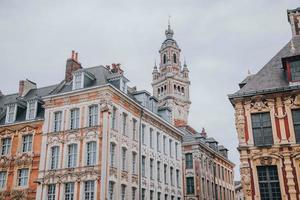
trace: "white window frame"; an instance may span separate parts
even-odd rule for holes
[[[78,129],[80,126],[80,108],[71,108],[69,114],[70,114],[69,127],[70,130]]]
[[[116,163],[115,164],[116,149],[116,144],[112,142],[110,144],[110,167],[115,167]]]
[[[17,109],[17,105],[15,104],[9,104],[8,106],[7,104],[6,119],[6,123],[11,123],[15,122],[16,118]],[[10,118],[10,115],[12,115],[12,118]]]
[[[56,185],[54,184],[49,184],[47,187],[47,200],[55,200],[56,198]],[[51,190],[50,190],[50,186],[54,188],[51,188]]]
[[[31,100],[27,102],[26,116],[26,120],[32,120],[36,118],[37,112],[37,100]],[[32,105],[33,103],[33,107],[31,107]]]
[[[78,72],[75,72],[73,75],[73,83],[72,90],[75,90],[80,89],[84,87],[84,72],[80,72],[82,71]],[[78,79],[76,78],[79,77]]]
[[[126,147],[122,147],[121,149],[122,163],[121,161],[122,165],[122,171],[127,171],[127,162],[126,158],[127,154],[127,148]]]
[[[78,155],[78,144],[76,143],[71,143],[67,145],[67,152],[66,167],[69,168],[73,168],[77,167]],[[75,151],[74,149],[71,153],[70,151],[72,150],[68,148],[72,148],[69,146],[73,146],[74,144]]]
[[[21,148],[21,152],[23,153],[27,152],[31,152],[32,151],[33,143],[33,136],[34,138],[33,134],[24,134],[21,139],[22,139]],[[26,140],[26,138],[31,138],[28,140]]]
[[[63,119],[62,115],[63,115],[62,111],[57,111],[53,113],[53,132],[57,132],[62,130],[62,117]]]
[[[94,180],[88,180],[84,182],[83,185],[83,199],[86,200],[95,200],[96,198],[96,193],[95,189],[96,191],[95,186],[96,184]],[[87,195],[89,196],[86,196]]]
[[[20,168],[22,169],[18,169],[17,174],[17,187],[26,187],[28,186],[29,176],[29,168]]]
[[[54,147],[53,145],[50,149],[50,162],[49,169],[51,170],[58,169],[59,165],[59,160],[60,150],[60,146],[56,145]],[[57,152],[52,150],[55,148],[57,148]]]
[[[108,200],[114,200],[114,191],[115,187],[114,189],[115,183],[111,181],[109,181],[108,194],[109,198],[108,196]]]
[[[1,138],[1,154],[2,156],[9,155],[11,150],[11,144],[12,138],[10,137],[4,137],[6,138]],[[7,144],[5,143],[4,145],[4,141],[7,140],[9,140],[9,143]]]
[[[75,193],[75,183],[73,182],[68,182],[64,184],[64,200],[74,200],[75,198],[74,199]],[[68,188],[69,187],[71,188]]]
[[[4,190],[5,189],[7,184],[6,185],[7,181],[7,171],[0,171],[0,190]]]
[[[96,126],[98,125],[99,113],[99,106],[97,105],[92,105],[88,107],[88,125],[89,127]]]
[[[86,144],[86,155],[85,153],[86,160],[86,164],[87,166],[91,166],[96,165],[97,161],[97,142],[95,141],[88,141]],[[90,145],[92,146],[89,146]]]

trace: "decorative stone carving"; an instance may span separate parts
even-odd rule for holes
[[[272,158],[267,156],[260,158],[260,164],[263,165],[271,165],[272,163]]]
[[[117,168],[113,167],[110,167],[109,174],[111,176],[115,176],[113,177],[117,178]]]
[[[245,195],[250,196],[251,194],[251,183],[250,172],[250,168],[248,167],[246,168],[242,168],[240,169],[241,173],[241,180],[242,182]]]
[[[236,130],[238,134],[238,138],[240,143],[244,143],[245,139],[245,121],[244,110],[243,106],[241,102],[240,101],[237,105],[236,103],[235,111],[236,109],[235,114],[235,120]]]
[[[33,152],[28,152],[26,153],[18,153],[14,158],[14,163],[18,166],[31,165],[33,160],[34,154]]]
[[[0,168],[8,168],[11,163],[13,159],[11,156],[1,156],[0,159]]]

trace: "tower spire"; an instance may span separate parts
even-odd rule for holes
[[[165,32],[166,38],[168,39],[172,39],[173,37],[174,32],[173,31],[171,28],[170,21],[171,16],[169,14],[168,19],[168,28]]]

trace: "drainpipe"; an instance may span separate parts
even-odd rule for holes
[[[143,108],[142,108],[140,113],[139,124],[139,142],[138,140],[139,146],[139,174],[138,178],[139,186],[139,199],[142,200],[142,140],[141,142],[142,138],[142,119],[144,112]]]

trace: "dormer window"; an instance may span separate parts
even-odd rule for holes
[[[298,61],[294,61],[290,63],[289,62],[290,68],[290,74],[291,74],[290,78],[291,82],[300,81],[300,60],[296,60]]]
[[[122,77],[120,80],[120,90],[124,92],[125,93],[127,93],[127,84],[126,79],[125,81]]]
[[[16,112],[17,108],[16,104],[11,104],[7,106],[6,121],[6,123],[11,123],[15,121],[16,117]]]
[[[73,90],[79,89],[83,88],[83,73],[81,72],[75,72],[73,76]]]
[[[37,101],[35,100],[31,101],[28,101],[27,104],[27,108],[26,119],[29,120],[35,119],[36,115],[37,107]]]

